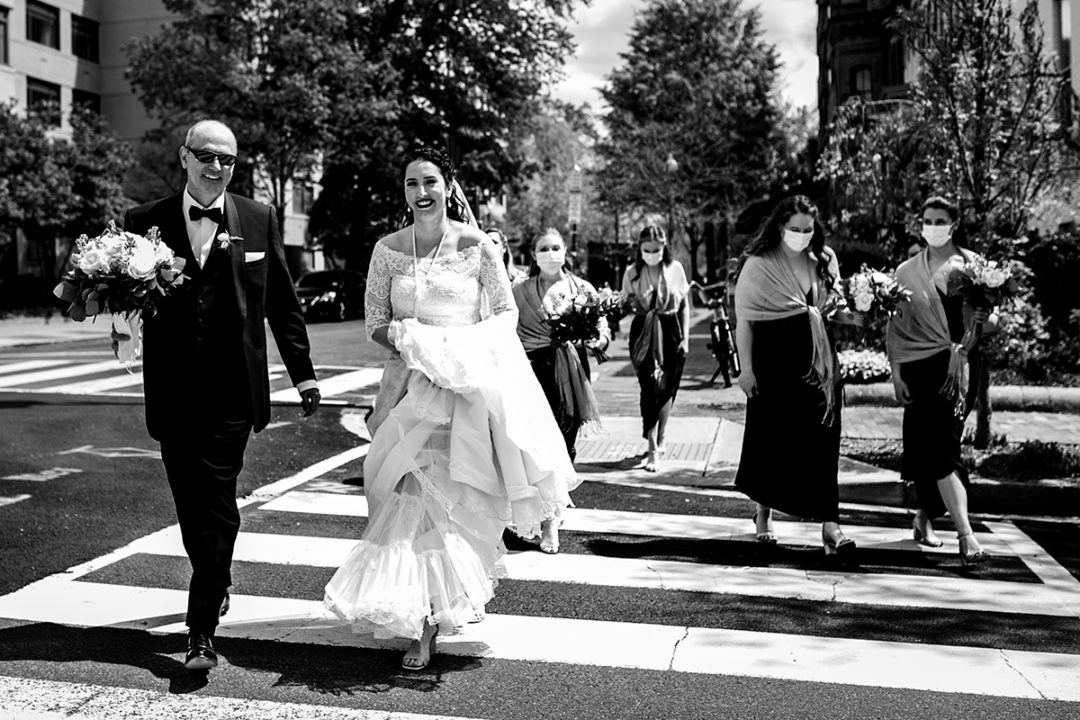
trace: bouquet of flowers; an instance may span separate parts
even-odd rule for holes
[[[991,309],[1018,295],[1021,286],[1009,265],[1000,265],[995,261],[990,261],[976,255],[972,260],[952,269],[947,276],[947,287],[948,295],[961,295],[976,309]]]
[[[587,345],[599,364],[605,362],[610,358],[602,348],[593,346],[602,338],[602,329],[606,324],[608,316],[619,311],[625,302],[625,297],[605,287],[600,292],[581,290],[575,294],[559,293],[549,294],[544,300],[544,306],[551,344],[558,345],[565,343],[583,343]]]
[[[900,310],[902,303],[909,301],[912,293],[897,281],[894,274],[875,270],[863,264],[858,271],[844,281],[844,291],[848,301],[848,306],[862,314],[863,343],[870,344],[870,336],[882,337],[884,333],[885,326],[889,318]]]
[[[972,309],[988,311],[1018,296],[1021,290],[1020,284],[1010,264],[1000,265],[995,261],[989,261],[979,255],[975,257],[950,270],[947,276],[947,295],[952,296],[960,295]],[[969,350],[977,343],[981,335],[982,325],[965,314],[965,333],[961,345]]]
[[[898,311],[901,303],[909,301],[912,292],[897,281],[894,274],[871,269],[864,263],[857,272],[846,280],[846,292],[855,310],[866,315],[880,315],[887,318]]]
[[[151,228],[145,237],[120,230],[111,220],[104,232],[93,238],[83,234],[76,241],[76,247],[72,255],[72,267],[53,291],[55,296],[70,304],[68,310],[70,317],[78,322],[105,312],[111,312],[113,335],[122,339],[117,348],[117,356],[129,371],[141,353],[141,317],[154,315],[156,302],[182,283],[185,260],[176,256],[168,246],[161,242],[157,227]]]

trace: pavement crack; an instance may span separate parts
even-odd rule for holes
[[[1051,699],[1025,675],[1025,673],[1011,663],[1009,654],[1004,650],[999,650],[998,653],[1007,667],[1015,673],[1037,693],[1040,699],[1046,700]]]
[[[662,575],[659,570],[648,564],[645,565],[647,569],[652,572],[656,575],[659,582],[659,589],[663,590],[667,589]]]
[[[667,670],[673,670],[675,660],[680,644],[687,639],[690,631],[690,626],[685,627],[683,636],[678,639],[674,645],[671,656]]]

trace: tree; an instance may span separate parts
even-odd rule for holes
[[[329,142],[337,113],[357,107],[378,110],[380,103],[368,104],[369,96],[349,92],[386,72],[384,67],[370,59],[367,36],[352,33],[369,11],[359,2],[340,0],[163,0],[165,7],[181,17],[155,35],[134,40],[125,47],[129,58],[128,77],[145,106],[162,120],[165,131],[204,117],[220,118],[235,129],[242,156],[250,159],[250,173],[257,187],[266,193],[282,219],[287,199],[287,183],[316,171],[320,153]]]
[[[35,248],[43,273],[42,288],[51,289],[66,263],[74,238],[83,233],[98,234],[109,220],[115,220],[126,203],[122,188],[122,179],[129,162],[129,148],[112,134],[104,120],[90,111],[76,108],[70,116],[71,136],[51,136],[52,127],[34,112],[26,116],[17,113],[12,102],[0,107],[0,224],[9,238],[18,228]]]
[[[326,152],[323,190],[313,210],[312,229],[328,245],[361,265],[375,239],[400,223],[404,209],[401,198],[398,158],[407,145],[417,141],[446,147],[461,170],[464,188],[475,201],[512,183],[523,174],[525,162],[520,152],[521,142],[542,101],[545,87],[556,80],[573,46],[566,25],[575,0],[539,0],[525,4],[491,0],[432,3],[421,0],[386,0],[370,4],[362,29],[370,53],[379,53],[391,74],[383,79],[385,89],[373,96],[395,100],[388,122],[361,122],[340,114]]]
[[[597,136],[591,117],[584,108],[577,108],[558,102],[550,102],[535,115],[520,142],[512,151],[524,160],[521,178],[513,185],[508,197],[507,232],[527,240],[549,226],[569,232],[568,211],[568,185],[571,172],[576,164],[586,170],[592,163],[591,148]],[[589,221],[580,223],[582,242],[603,237],[597,215],[590,215]],[[595,203],[585,200],[583,204],[583,214],[595,213]],[[586,180],[584,192],[587,198],[590,194],[590,183]],[[570,242],[569,233],[565,241]]]
[[[1076,99],[1059,59],[1046,54],[1037,0],[1027,0],[1018,16],[1007,0],[943,0],[898,11],[895,25],[918,61],[919,74],[899,112],[854,101],[842,110],[822,160],[821,174],[847,193],[840,204],[851,217],[882,210],[882,219],[903,225],[903,218],[929,192],[946,192],[959,199],[965,211],[964,222],[974,249],[1009,258],[1033,208],[1045,197],[1076,182],[1080,168],[1070,123],[1076,115]],[[975,445],[985,448],[990,438],[989,368],[985,362],[977,369],[977,423]]]
[[[698,251],[701,245],[713,246],[716,229],[725,230],[746,203],[767,193],[778,183],[784,140],[779,130],[780,113],[776,97],[777,56],[774,47],[764,42],[759,11],[742,7],[740,0],[653,0],[636,18],[624,64],[609,75],[609,85],[601,92],[612,110],[605,118],[610,138],[599,147],[604,160],[602,198],[612,209],[632,203],[669,218],[687,237],[692,275],[699,278]],[[708,275],[718,274],[718,268],[708,268]]]

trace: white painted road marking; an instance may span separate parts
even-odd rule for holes
[[[199,718],[203,720],[294,720],[298,718],[325,720],[471,720],[466,718],[344,708],[329,706],[189,694],[175,695],[145,690],[22,678],[0,677],[0,720],[115,720],[121,712],[124,718]]]
[[[440,638],[438,652],[460,656],[737,676],[747,676],[838,684],[1080,702],[1080,655],[775,633],[560,618],[488,614],[483,623],[466,626],[461,634]],[[187,591],[155,588],[137,588],[87,582],[72,583],[62,576],[53,576],[28,587],[18,608],[8,601],[14,596],[0,597],[0,616],[21,620],[83,626],[139,629],[165,634],[186,632],[182,621]],[[378,640],[354,633],[317,601],[233,594],[230,612],[215,631],[218,637],[366,648],[405,648],[407,640]]]
[[[16,480],[36,482],[44,482],[73,474],[83,473],[83,469],[71,468],[52,468],[34,473],[25,473],[0,477],[0,480]]]

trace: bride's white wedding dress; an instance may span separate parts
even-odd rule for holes
[[[439,625],[442,633],[473,620],[491,598],[500,570],[502,530],[510,524],[523,536],[538,535],[541,521],[559,514],[570,502],[568,492],[579,484],[562,437],[516,334],[517,312],[506,271],[477,245],[446,257],[415,259],[378,242],[369,267],[366,313],[367,333],[389,325],[388,337],[400,352],[388,360],[370,424],[374,436],[363,469],[370,518],[362,537],[326,587],[325,604],[358,632],[373,632],[378,637],[420,638],[425,618]],[[487,292],[492,317],[481,321],[481,296]]]

